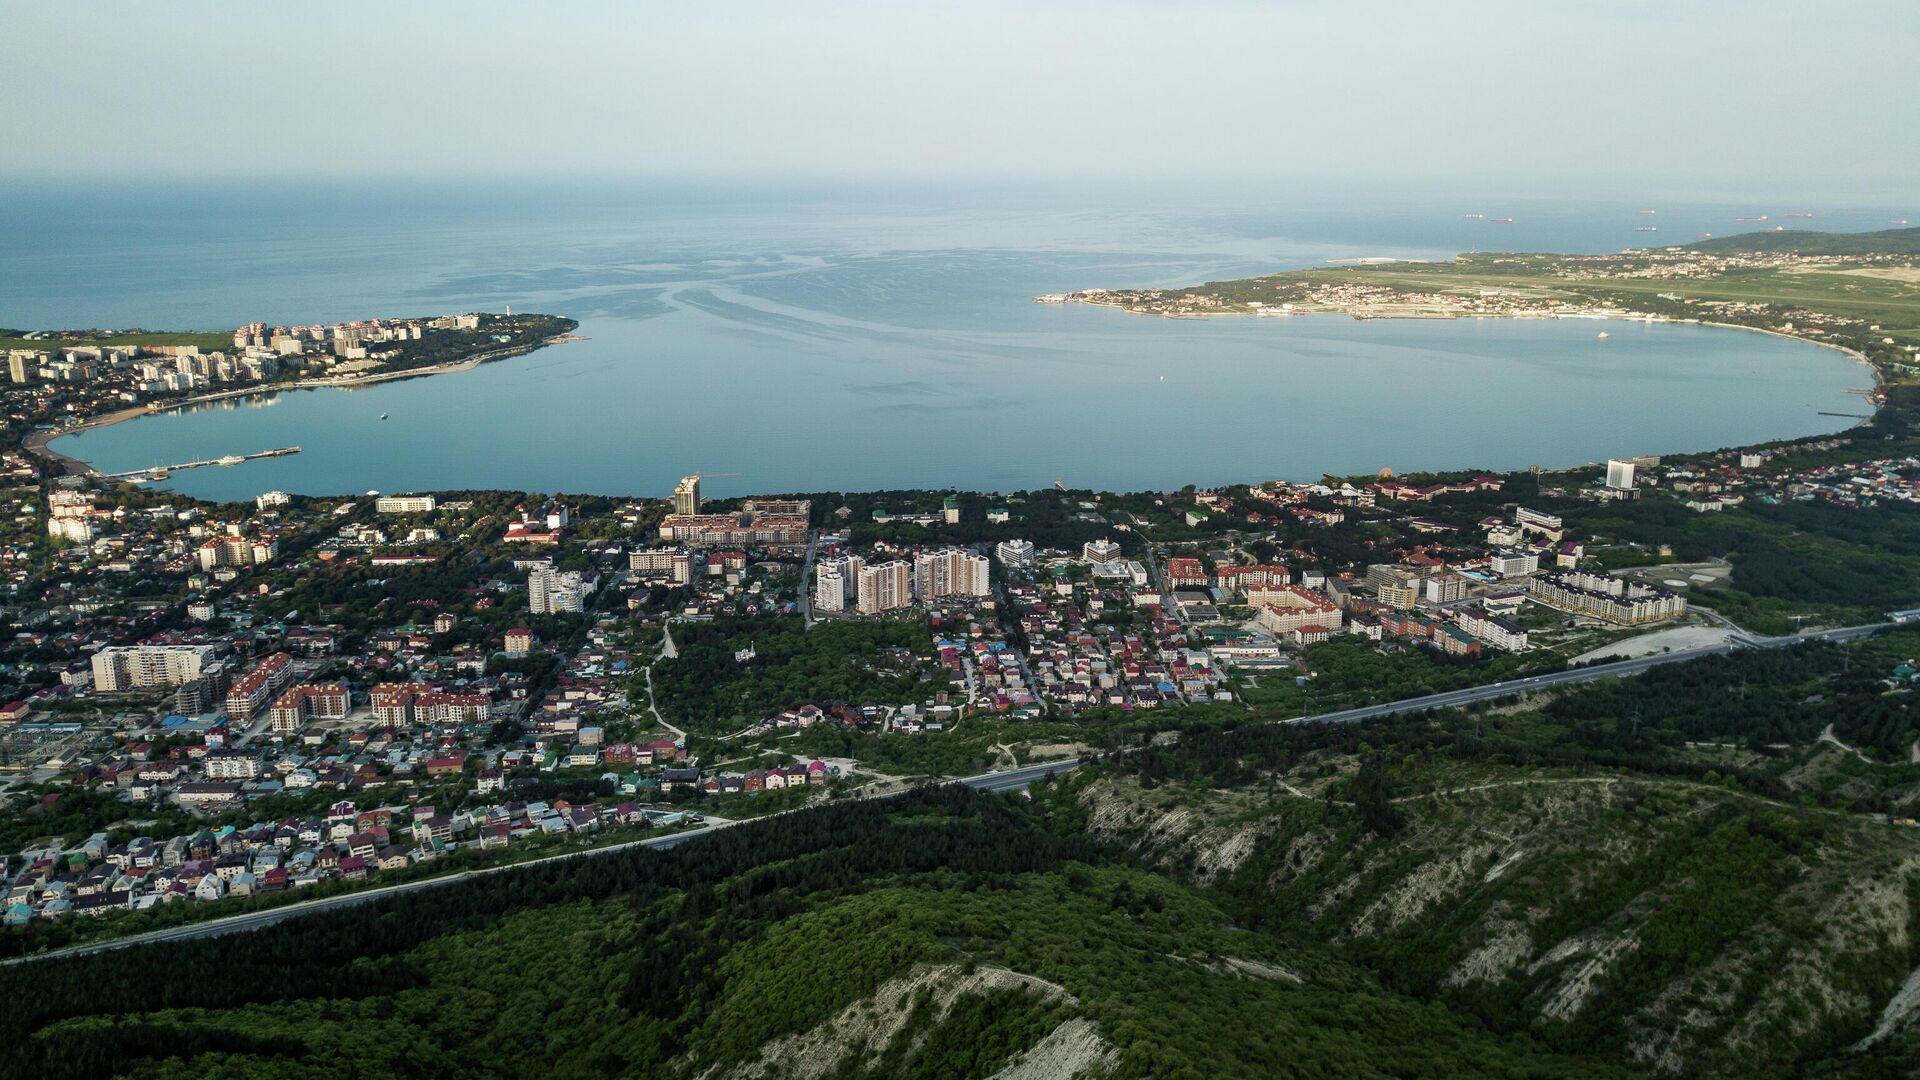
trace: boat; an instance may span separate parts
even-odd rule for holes
[[[1737,222],[1763,222],[1768,220],[1768,215],[1751,215],[1749,216],[1737,216],[1734,220]]]
[[[1651,226],[1644,226],[1640,227],[1636,227],[1634,231],[1638,232],[1649,233],[1658,231],[1657,227]]]
[[[1609,333],[1605,331],[1600,331],[1597,336],[1597,339],[1605,339],[1609,337]]]
[[[1483,220],[1485,214],[1475,213],[1462,214],[1463,220]]]
[[[1698,234],[1697,235],[1696,239],[1708,239],[1712,238],[1714,234],[1707,232],[1703,232]]]
[[[247,460],[243,455],[230,454],[217,459],[217,464],[230,467],[241,464]]]
[[[1891,224],[1902,226],[1909,225],[1909,219],[1892,219]]]
[[[1797,213],[1782,215],[1783,219],[1794,220],[1808,220],[1813,218],[1815,214],[1808,212]]]
[[[1495,218],[1490,219],[1490,223],[1501,224],[1511,224],[1515,220],[1511,218]]]
[[[1642,216],[1650,216],[1658,214],[1656,209],[1644,209],[1637,212]]]
[[[388,414],[383,412],[378,419],[383,421],[388,419]]]

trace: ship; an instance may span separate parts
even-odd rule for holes
[[[1658,214],[1656,209],[1642,209],[1637,213],[1642,216],[1650,216]]]
[[[1890,224],[1901,226],[1905,226],[1909,224],[1909,219],[1893,219]]]
[[[1783,219],[1796,220],[1811,220],[1815,215],[1809,212],[1798,213],[1782,215]]]
[[[1737,216],[1734,220],[1737,222],[1763,222],[1769,220],[1768,215],[1754,215],[1752,216]]]
[[[1634,231],[1638,232],[1649,233],[1658,231],[1657,227],[1651,226],[1643,226],[1639,227],[1636,227]]]
[[[1463,220],[1483,220],[1485,214],[1475,213],[1462,214]]]
[[[247,460],[245,456],[234,454],[230,454],[217,459],[216,463],[222,466],[235,466],[241,464]]]
[[[1490,219],[1490,223],[1499,224],[1510,224],[1514,222],[1514,219],[1510,218],[1495,218]]]
[[[1697,234],[1696,239],[1708,239],[1712,238],[1714,234],[1707,232],[1704,232]]]

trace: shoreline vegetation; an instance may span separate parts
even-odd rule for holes
[[[483,364],[522,356],[549,346],[585,339],[573,333],[576,323],[570,329],[538,340],[479,352],[461,358],[425,366],[345,376],[324,376],[258,384],[177,399],[154,401],[88,417],[75,424],[31,433],[22,442],[22,449],[53,464],[69,475],[102,476],[90,463],[52,448],[52,441],[139,418],[177,412],[220,401],[237,400],[295,390],[326,389],[351,390],[386,382],[473,370]]]

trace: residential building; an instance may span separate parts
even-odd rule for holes
[[[822,611],[844,611],[857,602],[861,570],[864,564],[857,555],[819,561],[815,567],[816,581],[814,607]]]
[[[539,614],[576,613],[583,610],[585,600],[592,590],[592,583],[584,580],[579,572],[555,570],[551,567],[537,567],[530,571],[528,583],[530,613]]]
[[[673,493],[673,514],[678,515],[690,516],[700,514],[702,500],[700,490],[700,478],[698,474],[684,476],[677,484]]]
[[[930,601],[949,596],[983,597],[991,594],[989,582],[989,561],[984,557],[956,548],[929,553],[915,554],[913,566],[913,592],[919,600]]]
[[[1035,558],[1035,545],[1030,541],[1019,539],[1001,541],[996,548],[997,555],[1003,565],[1011,569],[1021,569],[1033,567]]]
[[[197,678],[213,652],[213,647],[204,645],[140,645],[106,647],[95,653],[92,659],[93,686],[96,691],[106,692],[183,684]]]
[[[392,514],[432,513],[436,507],[435,495],[425,495],[393,496],[382,496],[376,499],[375,508],[377,513]]]
[[[897,560],[876,565],[862,567],[859,572],[856,599],[857,610],[862,614],[883,612],[911,606],[912,601],[912,572],[908,563]]]

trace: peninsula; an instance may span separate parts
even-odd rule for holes
[[[73,475],[92,471],[89,465],[50,449],[49,443],[58,437],[160,411],[287,389],[346,388],[462,370],[567,340],[578,322],[561,316],[508,312],[286,326],[256,322],[228,333],[181,333],[138,330],[0,331],[0,348],[6,352],[9,414],[7,449],[16,445]],[[28,429],[24,437],[10,434],[21,426]]]
[[[1611,255],[1469,253],[1446,262],[1334,260],[1333,265],[1175,289],[1092,289],[1035,297],[1040,303],[1084,303],[1167,317],[1242,315],[1266,317],[1338,312],[1357,318],[1623,318],[1707,323],[1773,332],[1843,349],[1873,366],[1882,381],[1905,381],[1920,370],[1920,227],[1854,234],[1780,230],[1704,240],[1682,246],[1632,249]]]

